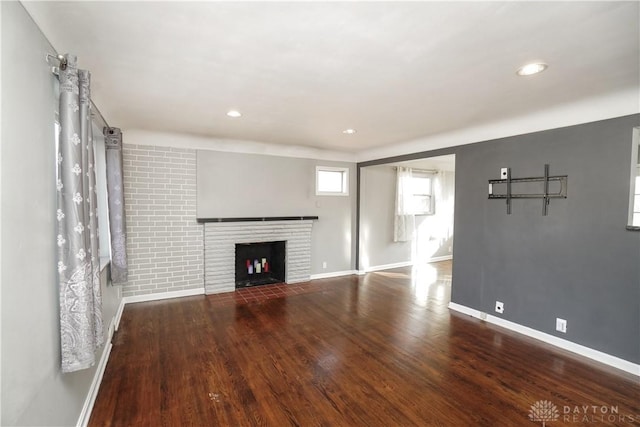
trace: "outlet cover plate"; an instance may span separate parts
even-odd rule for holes
[[[504,303],[499,301],[496,301],[495,307],[495,311],[498,313],[504,313]]]
[[[567,329],[567,322],[565,319],[557,318],[556,321],[556,330],[563,333],[566,333]]]

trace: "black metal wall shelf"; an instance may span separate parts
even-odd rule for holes
[[[489,180],[489,199],[506,199],[507,210],[507,214],[511,214],[511,203],[512,199],[520,199],[543,198],[543,215],[547,216],[549,201],[553,198],[567,198],[567,185],[568,175],[549,176],[549,165],[545,163],[544,170],[544,176],[540,177],[514,178],[511,177],[511,168],[507,168],[507,174],[506,179],[497,179]],[[512,184],[517,183],[530,183],[533,182],[543,182],[543,191],[540,193],[512,193]],[[506,194],[497,194],[493,192],[493,184],[506,184]],[[560,190],[555,193],[549,193],[549,182],[560,182]]]

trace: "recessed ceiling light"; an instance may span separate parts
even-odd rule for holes
[[[539,73],[543,71],[548,67],[547,64],[543,63],[531,63],[523,66],[517,70],[517,74],[521,76],[527,76]]]
[[[355,134],[357,131],[355,129],[349,128],[350,129],[346,129],[342,131],[342,133],[352,135],[350,134]]]
[[[227,116],[234,118],[238,118],[242,116],[242,115],[239,111],[235,110],[231,110],[227,112]]]

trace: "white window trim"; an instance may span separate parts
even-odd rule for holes
[[[434,186],[434,182],[437,173],[433,171],[416,170],[412,170],[412,178],[421,176],[429,178],[430,186],[428,193],[413,193],[411,197],[422,196],[429,196],[429,209],[426,211],[417,211],[412,214],[419,216],[426,216],[435,215],[435,205]]]
[[[640,211],[635,210],[636,202],[640,197],[640,189],[635,186],[636,179],[633,179],[633,186],[635,187],[630,202],[630,226],[640,227],[640,222],[632,220],[640,213]],[[636,167],[636,176],[640,178],[640,163]]]
[[[109,226],[109,216],[106,171],[106,155],[105,138],[102,132],[102,128],[92,120],[95,163],[97,198],[99,240],[100,256],[102,265],[104,259],[110,260],[111,254],[111,242]]]
[[[316,173],[315,177],[316,187],[316,196],[349,196],[349,168],[347,167],[316,166]],[[340,192],[334,192],[320,191],[318,187],[319,183],[319,179],[318,179],[320,171],[333,172],[343,172],[343,187],[344,191]]]
[[[632,146],[631,161],[630,186],[629,202],[628,225],[634,227],[640,226],[640,224],[634,223],[633,219],[635,213],[634,208],[635,200],[637,196],[638,190],[635,186],[636,176],[640,176],[640,127],[635,127],[633,130]]]

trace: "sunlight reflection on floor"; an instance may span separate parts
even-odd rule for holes
[[[406,279],[410,278],[410,275],[405,273],[393,272],[377,271],[379,272],[375,272],[375,274],[382,275],[380,276],[391,278]]]
[[[423,263],[414,265],[410,271],[408,268],[403,271],[377,271],[373,273],[390,279],[409,280],[409,282],[404,282],[410,286],[415,301],[419,306],[426,307],[431,303],[439,306],[448,304],[450,296],[451,274],[443,274],[442,267],[438,268],[439,263]]]
[[[447,288],[448,284],[446,281],[438,280],[438,271],[432,264],[421,264],[419,265],[415,265],[412,269],[412,285],[416,303],[422,306],[426,307],[430,299],[440,302],[446,302],[445,299],[448,298],[447,293]]]

